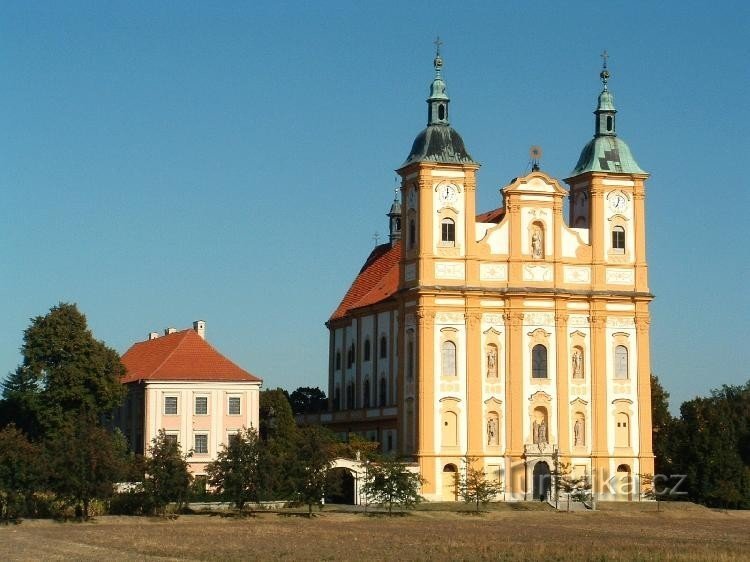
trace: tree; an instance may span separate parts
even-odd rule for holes
[[[652,436],[653,450],[655,457],[655,469],[657,474],[665,475],[672,473],[672,462],[674,442],[674,425],[675,421],[669,411],[669,394],[662,386],[657,376],[652,374],[651,379]]]
[[[28,504],[33,493],[42,487],[44,480],[39,446],[28,441],[25,435],[12,424],[0,431],[0,519],[15,519],[28,513]]]
[[[464,465],[465,471],[460,478],[459,487],[459,493],[462,499],[467,503],[474,503],[478,514],[480,505],[485,505],[495,498],[498,494],[502,492],[502,483],[493,481],[487,478],[484,471],[479,465],[479,458],[467,456],[464,459]]]
[[[312,517],[312,505],[320,505],[326,492],[326,488],[332,483],[329,474],[337,444],[334,435],[328,430],[320,426],[308,426],[300,429],[298,436],[296,471],[295,477],[296,483],[296,498],[308,506],[308,516]]]
[[[384,457],[378,462],[370,464],[362,491],[374,503],[387,506],[389,515],[392,515],[392,509],[394,505],[411,508],[423,499],[419,493],[421,486],[425,481],[419,474],[408,470],[405,463],[396,458]]]
[[[351,433],[348,437],[348,441],[344,443],[339,443],[336,452],[337,456],[341,456],[346,458],[362,460],[372,460],[378,457],[377,453],[380,443],[376,441],[371,441],[357,434]]]
[[[127,455],[127,445],[124,437],[120,432],[113,433],[102,427],[92,423],[83,416],[77,420],[65,424],[44,442],[45,459],[49,476],[48,481],[50,489],[76,506],[76,511],[82,519],[87,519],[89,515],[89,507],[92,499],[103,499],[112,495],[114,483],[120,480],[124,473]]]
[[[177,502],[178,511],[189,494],[191,479],[187,459],[191,454],[183,455],[177,441],[168,437],[164,430],[160,430],[157,436],[152,440],[145,462],[145,473],[144,490],[146,494],[153,503],[157,512],[163,513],[167,504],[171,502]]]
[[[4,385],[3,394],[6,404],[5,409],[14,412],[18,417],[19,426],[34,437],[46,436],[72,420],[84,416],[95,423],[108,417],[123,398],[125,390],[119,381],[125,371],[116,352],[94,338],[87,325],[85,316],[79,312],[75,304],[60,303],[43,316],[35,317],[25,331],[22,348],[23,362]]]
[[[257,501],[260,481],[260,442],[257,432],[253,429],[243,428],[229,439],[229,443],[218,453],[216,461],[209,464],[206,469],[209,484],[214,487],[216,491],[223,494],[232,501],[238,510],[242,511],[246,502],[251,501]]]
[[[589,496],[589,492],[591,488],[588,478],[584,476],[577,477],[573,475],[571,464],[557,461],[554,474],[556,490],[556,500],[558,500],[560,492],[566,493],[567,499],[567,511],[570,511],[570,503],[572,498],[575,501],[585,501]]]
[[[317,387],[299,387],[290,394],[289,400],[292,410],[295,415],[300,414],[315,414],[326,411],[327,407],[327,399],[325,393]]]
[[[289,402],[282,389],[260,391],[260,429],[259,433],[261,441],[260,480],[260,499],[288,499],[295,493],[294,484],[294,472],[296,460],[297,429]]]

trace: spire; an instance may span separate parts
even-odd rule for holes
[[[450,100],[446,92],[446,86],[441,74],[443,62],[440,52],[440,48],[443,43],[438,36],[434,43],[436,46],[436,54],[433,62],[435,70],[435,76],[430,88],[430,96],[427,101],[428,105],[428,125],[448,125],[448,105]]]
[[[394,199],[389,212],[387,215],[389,218],[389,241],[392,246],[401,238],[401,207],[399,199],[399,194],[400,190],[398,186],[394,190]]]
[[[612,94],[608,89],[608,83],[610,76],[608,69],[608,54],[606,50],[601,55],[603,62],[600,78],[603,85],[603,89],[598,98],[598,104],[597,108],[594,112],[596,116],[595,123],[595,137],[606,136],[616,136],[615,119],[616,110],[614,106],[614,99]]]

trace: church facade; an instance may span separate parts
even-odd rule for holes
[[[456,500],[458,477],[469,457],[504,486],[503,500],[535,499],[549,493],[550,475],[561,462],[590,481],[598,500],[637,500],[640,474],[652,473],[649,336],[649,292],[645,234],[645,183],[649,175],[637,165],[627,145],[616,135],[616,112],[605,61],[595,118],[595,132],[564,185],[535,167],[502,189],[503,206],[478,215],[476,209],[476,174],[479,167],[449,122],[449,101],[438,51],[428,104],[428,126],[418,135],[404,164],[397,171],[401,178],[400,193],[390,210],[390,241],[374,249],[327,325],[330,332],[329,411],[320,420],[339,433],[358,433],[380,442],[382,449],[414,459],[425,481],[421,494],[428,500]]]

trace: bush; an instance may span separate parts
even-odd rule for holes
[[[109,509],[108,511],[110,515],[144,515],[154,512],[154,504],[150,497],[141,489],[137,488],[129,491],[118,493],[112,496],[109,502]]]

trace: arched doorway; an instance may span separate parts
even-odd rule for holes
[[[540,461],[535,464],[533,472],[533,499],[542,501],[546,500],[550,493],[552,480],[549,465],[544,461]]]
[[[630,501],[632,498],[632,490],[633,486],[632,482],[630,465],[622,464],[617,467],[617,469],[613,483],[613,487],[616,501]]]
[[[457,501],[458,476],[457,467],[453,464],[448,464],[444,466],[442,474],[442,501]]]
[[[329,471],[329,483],[326,490],[325,499],[325,503],[355,505],[354,481],[354,477],[350,470],[343,468],[334,468]]]

